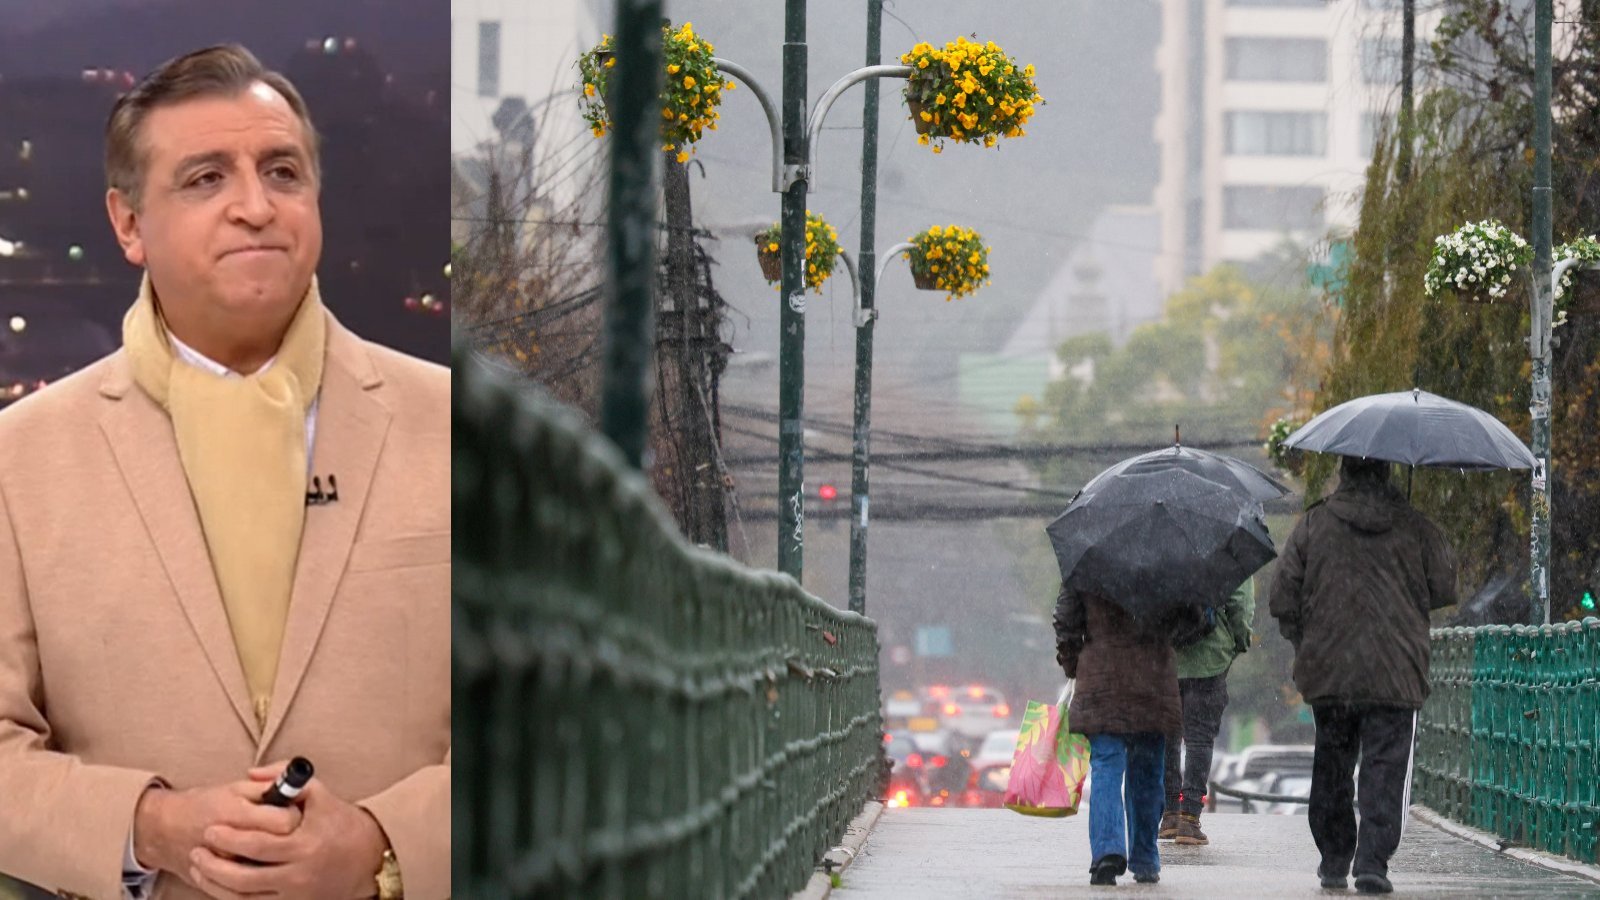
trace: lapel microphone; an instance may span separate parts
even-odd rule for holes
[[[313,777],[314,768],[311,762],[305,758],[297,756],[292,759],[281,774],[264,793],[260,803],[271,806],[284,807],[290,806]]]
[[[337,502],[339,498],[336,478],[332,473],[327,476],[329,490],[325,493],[322,489],[321,478],[316,476],[312,478],[312,489],[306,493],[306,506],[324,505]]]

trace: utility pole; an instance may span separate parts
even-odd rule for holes
[[[880,83],[872,78],[865,85],[862,144],[862,167],[859,266],[861,273],[859,292],[860,310],[856,324],[856,358],[855,362],[851,526],[849,569],[849,610],[864,614],[866,595],[866,561],[869,501],[868,478],[870,431],[871,379],[875,322],[875,290],[876,286],[875,231]],[[868,0],[868,12],[865,66],[875,66],[881,63],[882,0]]]
[[[1542,609],[1542,624],[1550,622],[1550,591],[1549,580],[1551,497],[1549,485],[1551,373],[1551,335],[1553,315],[1551,129],[1553,0],[1535,0],[1535,77],[1533,102],[1535,163],[1532,197],[1532,233],[1534,248],[1532,322],[1530,348],[1532,358],[1531,449],[1535,459],[1532,475],[1531,581],[1535,600],[1531,613],[1537,616]]]
[[[681,527],[688,540],[727,552],[726,498],[717,456],[717,441],[711,412],[707,407],[712,368],[709,356],[717,340],[716,311],[708,301],[703,306],[699,283],[688,168],[670,152],[663,155],[663,194],[667,252],[665,270],[667,290],[659,326],[662,351],[676,357],[676,364],[664,367],[672,376],[658,387],[663,418],[667,424],[659,438],[672,441],[678,450],[677,467],[669,481],[678,486],[674,503]]]
[[[1415,0],[1403,0],[1403,11],[1401,91],[1401,106],[1399,116],[1399,148],[1397,165],[1399,180],[1403,183],[1409,181],[1412,165],[1414,134],[1414,84],[1415,62]]]
[[[778,570],[801,581],[803,567],[804,487],[803,468],[803,418],[806,282],[805,242],[808,147],[806,105],[807,77],[806,0],[786,0],[785,35],[782,57],[783,194],[780,220],[782,261],[779,364],[779,505]]]
[[[614,127],[609,182],[607,247],[605,372],[601,415],[602,429],[634,467],[640,466],[645,445],[650,391],[650,360],[653,350],[657,225],[658,99],[663,79],[662,0],[618,0],[616,13],[615,84],[608,102]]]

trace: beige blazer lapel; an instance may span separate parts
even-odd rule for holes
[[[392,416],[371,392],[383,382],[361,341],[329,317],[328,356],[319,397],[312,472],[321,478],[326,491],[329,474],[337,478],[338,502],[307,507],[301,547],[268,721],[258,746],[258,763],[279,729],[308,668],[349,558]]]
[[[243,727],[258,741],[259,733],[199,519],[181,463],[170,420],[155,402],[135,387],[125,357],[119,357],[101,387],[101,394],[111,400],[100,420],[100,426],[175,593],[216,678],[220,682]]]

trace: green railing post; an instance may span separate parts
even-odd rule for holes
[[[616,83],[606,103],[614,123],[608,197],[605,370],[601,417],[603,432],[615,442],[631,465],[640,466],[647,437],[650,359],[653,352],[656,274],[658,138],[659,117],[656,112],[663,79],[661,18],[662,0],[619,0],[616,13]]]
[[[1434,630],[1432,637],[1431,695],[1421,717],[1414,795],[1443,815],[1496,834],[1513,843],[1591,863],[1595,862],[1600,824],[1600,676],[1600,620],[1591,618],[1552,626],[1499,625]]]
[[[477,364],[457,345],[453,362],[453,505],[459,514],[452,555],[452,689],[455,787],[452,798],[453,882],[460,897],[619,898],[653,897],[760,898],[787,896],[800,889],[877,784],[882,751],[876,625],[807,594],[788,576],[744,568],[726,556],[687,545],[643,475],[572,413]]]

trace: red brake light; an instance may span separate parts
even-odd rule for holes
[[[1008,705],[1004,704],[999,704],[994,707],[993,713],[997,717],[1004,718],[1010,716],[1010,710]]]
[[[960,707],[953,703],[947,703],[943,708],[944,714],[948,716],[954,716],[960,714]]]
[[[893,736],[889,734],[884,734],[883,740],[886,745],[892,743],[893,739]]]
[[[968,692],[969,696],[975,699],[981,698],[983,694],[983,689],[980,687],[974,686],[969,688]]]
[[[917,768],[923,766],[923,759],[921,755],[917,753],[913,753],[907,756],[906,762],[907,766],[913,768]]]
[[[944,686],[934,686],[929,689],[930,696],[937,697],[946,697],[949,693],[948,687]]]
[[[929,762],[930,767],[937,768],[941,768],[945,766],[948,761],[947,757],[940,755],[934,755]]]

